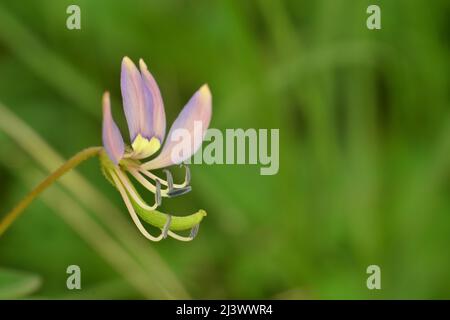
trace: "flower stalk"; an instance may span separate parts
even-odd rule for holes
[[[94,156],[98,156],[103,149],[103,147],[90,147],[81,151],[75,155],[71,158],[45,179],[33,190],[29,193],[9,212],[5,216],[0,222],[0,236],[5,232],[27,207],[31,204],[34,199],[50,186],[58,179],[66,173],[77,166],[81,163],[90,158]]]

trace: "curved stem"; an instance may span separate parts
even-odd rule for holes
[[[63,175],[84,161],[91,157],[98,155],[102,151],[103,147],[90,147],[81,151],[71,158],[50,175],[44,180],[33,190],[29,193],[9,212],[6,215],[0,222],[0,237],[10,226],[19,216],[30,204],[36,197]]]

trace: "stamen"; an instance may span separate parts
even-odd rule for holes
[[[161,197],[160,192],[161,192],[160,188],[156,188],[155,197],[155,204],[152,206],[150,206],[142,200],[140,196],[137,193],[134,187],[128,178],[123,172],[118,169],[115,169],[115,172],[119,179],[122,183],[126,190],[137,204],[141,207],[146,210],[150,210],[151,211],[156,209],[157,207],[161,205]]]
[[[184,167],[185,169],[185,180],[183,184],[183,186],[188,186],[190,184],[191,176],[189,166],[185,164],[181,164],[180,167]]]
[[[191,230],[190,236],[193,240],[197,235],[199,230],[200,224],[196,224]]]
[[[187,242],[191,241],[195,238],[198,233],[199,228],[199,224],[196,224],[191,230],[190,236],[187,236],[189,237],[179,235],[170,230],[168,231],[168,235],[177,240]]]
[[[142,169],[142,165],[139,169],[140,172],[149,178],[155,181],[159,180],[163,186],[168,186],[168,182],[149,171]],[[186,170],[185,177],[185,181],[181,184],[179,184],[173,183],[173,187],[176,188],[183,188],[189,185],[191,177],[189,168],[186,164],[182,164],[179,166],[184,166]]]
[[[161,196],[166,197],[173,197],[181,195],[190,192],[192,188],[189,186],[182,188],[173,188],[173,183],[170,181],[173,181],[169,171],[170,178],[168,177],[169,181],[167,184],[169,185],[167,189],[165,190],[160,190],[160,192]],[[149,182],[140,172],[144,173],[145,172],[141,171],[131,168],[128,168],[128,170],[135,178],[140,183],[147,189],[153,193],[156,193],[157,189],[154,185]],[[158,180],[154,180],[156,181],[160,181],[158,177]],[[172,189],[169,187],[172,186]]]
[[[146,179],[142,176],[141,172],[137,170],[132,168],[128,168],[128,170],[132,176],[148,190],[153,193],[155,193],[157,192],[157,188]],[[161,190],[161,188],[159,188],[160,192],[159,191],[160,196],[167,197],[168,197],[168,195],[167,190]]]
[[[168,185],[169,192],[173,190],[174,188],[173,183],[173,179],[172,175],[169,170],[165,169],[162,171],[166,173],[166,177]]]
[[[181,188],[174,188],[173,179],[172,175],[169,170],[166,169],[162,171],[166,173],[168,188],[167,194],[169,197],[173,197],[185,194],[191,191],[192,188],[189,186]]]
[[[148,239],[155,242],[159,241],[163,239],[163,234],[162,232],[159,236],[155,237],[149,234],[140,221],[139,218],[136,213],[126,192],[119,179],[114,172],[111,172],[111,176],[114,181],[114,182],[122,197],[133,221],[141,233],[143,235]]]
[[[169,232],[169,228],[171,223],[172,217],[171,215],[168,215],[168,218],[162,230],[163,237],[164,239],[167,238],[168,232]]]
[[[158,206],[160,206],[162,202],[161,191],[161,185],[159,181],[157,179],[156,184],[156,186],[155,201]]]
[[[174,197],[182,195],[187,193],[191,191],[192,189],[192,187],[190,186],[186,186],[188,187],[176,189],[170,190],[167,193],[168,197]]]
[[[151,172],[149,171],[144,170],[140,168],[139,167],[139,172],[143,174],[149,178],[155,181],[159,181],[162,185],[167,186],[167,182],[164,180],[160,178]]]

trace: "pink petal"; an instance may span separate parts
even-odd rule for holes
[[[109,93],[105,92],[103,96],[103,125],[102,134],[103,144],[106,151],[109,157],[113,163],[117,165],[123,156],[125,149],[124,142],[119,129],[114,121],[112,117]]]
[[[160,154],[154,159],[142,165],[142,167],[148,170],[161,168],[180,163],[189,158],[196,152],[201,145],[207,129],[209,125],[212,113],[212,97],[208,85],[203,85],[192,97],[180,113],[174,122],[168,134],[166,142]],[[188,134],[191,139],[178,139],[180,134]],[[187,150],[180,155],[173,154],[173,151],[181,149]]]
[[[153,135],[152,129],[151,127],[153,122],[152,115],[152,105],[149,103],[147,95],[145,93],[144,86],[141,75],[135,65],[128,57],[124,57],[122,61],[121,78],[121,87],[124,111],[127,119],[131,142],[133,142],[139,133],[145,138],[150,139]]]
[[[147,66],[144,61],[140,59],[139,63],[142,79],[144,85],[144,89],[148,102],[151,106],[153,123],[151,124],[151,128],[155,137],[159,139],[160,143],[162,144],[164,139],[166,127],[166,120],[164,107],[162,97],[158,86],[154,78],[148,70]]]

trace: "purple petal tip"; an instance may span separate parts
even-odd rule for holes
[[[105,149],[109,157],[113,163],[117,165],[123,156],[125,149],[124,142],[119,129],[114,121],[112,117],[109,92],[105,92],[103,96],[102,102],[103,106],[103,130],[102,134],[103,144]]]

